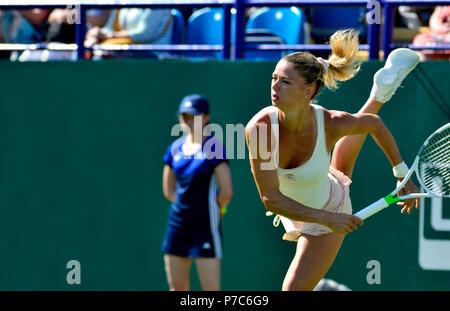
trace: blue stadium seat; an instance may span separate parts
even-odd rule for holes
[[[188,20],[186,31],[186,44],[201,44],[218,45],[223,44],[223,29],[224,25],[223,8],[202,8],[192,13]],[[188,56],[206,58],[213,58],[222,59],[222,52],[218,51],[203,51],[201,52],[192,52],[186,55]]]
[[[186,29],[184,17],[181,12],[177,9],[171,9],[172,20],[173,26],[172,40],[172,44],[181,44],[184,42],[185,32],[185,27]]]
[[[259,9],[250,16],[245,29],[264,29],[282,38],[286,44],[301,44],[305,42],[304,26],[305,16],[302,10],[296,7],[284,8],[270,7],[264,7]]]
[[[364,19],[367,9],[363,7],[320,7],[320,8],[311,8],[311,38],[313,39],[318,43],[328,41],[330,36],[337,30],[347,28],[352,28],[360,31],[360,35],[364,36],[366,33],[365,19]]]
[[[244,57],[247,59],[256,60],[278,60],[288,52],[283,51],[253,50],[248,48],[262,44],[285,44],[282,38],[264,29],[247,29],[245,35],[245,42],[247,46]]]
[[[284,7],[263,7],[254,12],[249,18],[246,27],[246,32],[249,33],[249,31],[258,29],[263,30],[276,36],[282,39],[285,44],[301,44],[305,43],[305,29],[304,25],[305,21],[305,16],[302,10],[296,7],[292,7],[288,8]],[[285,54],[285,52],[263,51],[246,52],[246,58],[255,58],[278,59],[280,56]]]

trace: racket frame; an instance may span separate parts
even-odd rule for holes
[[[435,131],[429,136],[421,147],[410,169],[398,187],[388,195],[382,198],[361,210],[354,215],[364,220],[365,219],[385,208],[394,203],[405,200],[415,198],[440,198],[444,196],[438,195],[429,190],[425,185],[422,180],[418,171],[419,156],[423,150],[428,144],[431,138],[438,133],[450,127],[450,123],[447,123]],[[414,193],[398,197],[394,197],[404,186],[411,177],[413,173],[416,173],[416,177],[419,183],[427,192],[425,193]]]

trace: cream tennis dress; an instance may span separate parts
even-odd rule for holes
[[[277,170],[280,186],[280,191],[288,197],[308,207],[326,210],[332,212],[339,212],[348,214],[352,214],[351,201],[349,195],[349,187],[351,180],[341,172],[335,169],[330,167],[330,155],[327,150],[326,145],[326,139],[323,112],[323,107],[316,105],[312,105],[314,108],[317,126],[317,136],[315,148],[310,159],[299,167],[290,169],[284,169],[277,166]],[[331,233],[331,229],[320,224],[295,221],[276,214],[274,221],[274,225],[278,226],[280,219],[286,231],[282,238],[291,241],[297,241],[299,237],[302,233],[316,236]],[[278,124],[278,108],[273,106],[267,107],[271,122],[272,131],[275,137],[275,152],[278,152],[278,143],[279,139]]]

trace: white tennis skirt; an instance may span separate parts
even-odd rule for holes
[[[328,175],[330,183],[330,195],[328,200],[321,209],[331,212],[339,213],[352,214],[352,207],[349,192],[349,186],[351,183],[351,179],[341,172],[335,169],[330,167]],[[307,234],[315,236],[319,236],[333,232],[329,227],[316,223],[310,223],[292,220],[282,216],[279,216],[280,219],[286,231],[286,232],[283,236],[283,240],[293,241],[297,241],[301,234]]]

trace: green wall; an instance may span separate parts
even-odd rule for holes
[[[270,78],[275,62],[245,62],[112,61],[108,62],[48,63],[0,63],[0,279],[0,290],[167,290],[160,246],[170,208],[161,191],[162,157],[171,140],[170,131],[176,121],[175,114],[180,98],[189,93],[203,93],[212,103],[212,122],[220,124],[245,124],[259,109],[270,104]],[[356,290],[450,290],[450,257],[448,270],[423,270],[419,264],[419,211],[403,216],[395,206],[371,218],[357,231],[348,235],[334,264],[327,276]],[[295,243],[282,241],[283,227],[274,228],[261,203],[251,174],[247,152],[245,158],[230,161],[235,193],[223,223],[224,247],[222,286],[224,290],[279,290],[285,273],[295,250]],[[407,79],[392,100],[382,109],[381,116],[396,138],[405,160],[410,164],[423,140],[437,127],[449,121],[449,62],[421,63]],[[355,212],[393,189],[395,183],[389,163],[370,137],[360,155],[351,188],[353,207]],[[378,62],[365,63],[357,77],[345,83],[335,92],[323,91],[318,102],[327,108],[356,112],[367,98],[371,88],[373,75],[382,64]],[[437,231],[430,227],[430,207],[427,201],[424,211],[425,236],[450,243],[449,232]],[[66,263],[73,258],[81,263],[81,285],[68,285]],[[370,259],[380,262],[381,283],[370,285],[366,280]],[[197,278],[193,277],[192,290],[200,289]],[[450,218],[448,207],[442,218]]]

